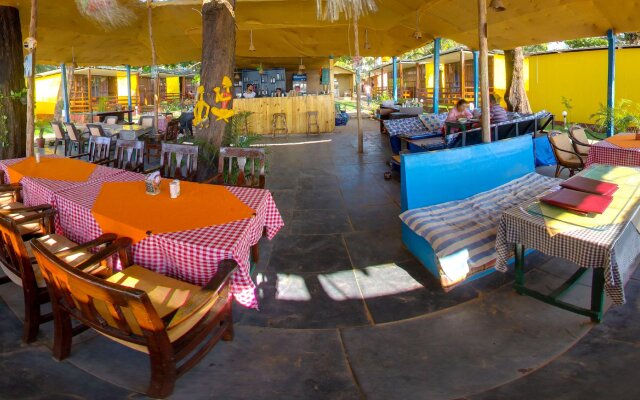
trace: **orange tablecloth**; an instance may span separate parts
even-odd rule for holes
[[[633,148],[640,149],[640,140],[635,140],[635,133],[626,133],[624,134],[618,134],[611,137],[604,139],[608,142],[622,148],[626,148],[633,149]]]
[[[93,206],[92,213],[103,232],[108,232],[130,237],[136,242],[145,238],[148,231],[155,234],[188,230],[209,226],[219,225],[254,216],[255,211],[243,203],[225,187],[181,181],[181,196],[172,200],[169,195],[169,180],[162,180],[161,185],[161,194],[154,196],[146,194],[144,182],[109,182],[103,184],[100,193]]]
[[[82,182],[87,181],[96,168],[97,165],[75,159],[51,157],[42,157],[40,163],[36,163],[35,157],[29,157],[24,160],[6,167],[6,169],[10,183],[16,183],[26,176],[36,178],[40,178],[78,182]]]

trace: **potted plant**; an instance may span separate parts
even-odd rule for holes
[[[597,129],[601,132],[606,132],[611,120],[613,124],[613,129],[615,134],[623,132],[630,132],[632,128],[636,127],[640,125],[640,112],[638,105],[627,99],[622,99],[615,107],[611,108],[601,104],[597,112],[591,115],[591,118],[595,120]]]
[[[36,143],[37,147],[43,149],[45,146],[44,131],[48,125],[45,121],[40,120],[36,120],[35,125],[38,130],[40,136],[36,139]]]

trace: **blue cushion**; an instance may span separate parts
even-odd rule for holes
[[[407,118],[388,120],[384,120],[383,123],[388,132],[390,136],[393,136],[409,134],[420,132],[421,133],[425,133],[427,132],[424,126],[418,117],[414,117],[412,118]]]
[[[401,154],[401,189],[402,211],[466,198],[478,193],[489,190],[534,171],[533,141],[531,135],[526,135],[515,138],[489,143],[448,150],[407,154]]]
[[[427,130],[432,132],[437,131],[441,129],[444,123],[438,114],[423,114],[419,116],[420,119],[424,126]]]

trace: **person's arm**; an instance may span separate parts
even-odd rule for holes
[[[465,117],[469,119],[473,118],[473,114],[467,109],[465,109]]]
[[[455,109],[451,109],[448,114],[446,120],[446,121],[450,122],[454,122],[458,120],[457,119],[455,113]]]

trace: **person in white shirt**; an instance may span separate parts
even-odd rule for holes
[[[255,98],[256,96],[256,94],[253,89],[253,85],[252,84],[248,84],[244,93],[243,92],[243,97],[246,98]]]

